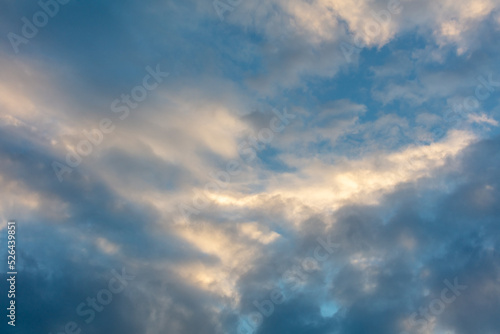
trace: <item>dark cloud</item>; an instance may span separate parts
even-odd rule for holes
[[[339,247],[328,261],[321,263],[319,271],[305,274],[306,282],[300,292],[292,292],[284,305],[274,305],[275,311],[259,328],[258,333],[305,333],[311,331],[321,333],[363,333],[369,331],[376,333],[401,333],[403,321],[422,308],[427,308],[446,286],[445,279],[453,284],[455,277],[460,285],[466,285],[467,289],[437,317],[437,327],[461,333],[490,332],[499,325],[494,315],[500,303],[498,285],[499,265],[497,248],[500,240],[497,236],[498,222],[498,169],[494,167],[499,157],[500,137],[482,141],[470,146],[459,159],[443,167],[442,172],[449,185],[456,184],[451,192],[432,189],[432,179],[422,180],[418,186],[406,185],[388,195],[380,205],[344,207],[334,214],[335,224],[327,232],[308,224],[316,237],[328,235]],[[283,288],[282,274],[309,256],[318,244],[315,237],[308,237],[307,232],[293,241],[294,253],[281,245],[256,263],[257,267],[239,283],[243,294],[242,309],[247,314],[258,311],[252,301],[269,299],[270,287]],[[319,309],[327,296],[326,300],[334,301],[340,308],[331,321],[321,317]],[[487,197],[476,191],[492,187]],[[410,329],[410,333],[417,332],[417,326]],[[320,290],[326,295],[317,296]],[[416,319],[424,319],[419,314]]]
[[[38,3],[5,1],[0,4],[0,67],[0,217],[17,220],[18,316],[15,330],[1,321],[2,333],[60,333],[68,322],[76,321],[84,333],[238,333],[238,328],[261,312],[262,323],[254,326],[257,334],[274,333],[385,334],[418,333],[424,323],[431,333],[488,334],[498,331],[500,299],[499,224],[500,212],[500,137],[492,125],[498,116],[498,85],[476,111],[491,122],[461,126],[480,138],[453,157],[453,146],[434,159],[426,156],[422,174],[397,179],[395,186],[376,188],[369,205],[355,192],[348,200],[328,183],[351,157],[361,158],[345,180],[352,189],[364,184],[361,176],[385,178],[385,154],[401,152],[416,141],[431,143],[447,135],[454,125],[442,120],[443,110],[453,102],[475,93],[477,75],[497,75],[498,11],[495,7],[477,21],[461,1],[436,7],[432,1],[405,4],[406,11],[392,20],[386,38],[375,37],[348,63],[338,45],[349,42],[374,11],[386,7],[386,1],[352,4],[335,12],[323,2],[297,1],[243,2],[220,23],[212,1],[69,1],[16,55],[6,35],[21,30],[22,18],[39,10]],[[273,108],[286,108],[297,117],[226,185],[211,193],[202,188],[233,158],[239,159],[238,144],[269,125]],[[103,117],[112,118],[117,129],[60,183],[51,164],[63,160],[73,145],[84,138],[80,131],[96,126]],[[110,102],[142,82],[146,66],[157,66],[173,75],[122,123],[110,111]],[[76,306],[108,287],[114,271],[124,268],[136,277],[88,325],[76,312]],[[194,204],[193,198],[203,192],[210,203],[180,225],[177,216],[178,203]],[[325,261],[308,262],[321,244],[318,238],[330,240],[335,245]],[[441,23],[451,21],[461,24],[451,42],[441,35]],[[456,282],[462,287],[451,302],[443,303],[443,290]],[[312,205],[307,200],[334,193],[342,202]],[[0,294],[7,290],[7,274],[0,272]],[[444,308],[438,316],[428,312],[441,302]],[[377,161],[374,168],[362,164],[373,155]],[[0,238],[0,252],[5,259],[6,239]],[[437,147],[422,145],[421,149],[431,155]],[[277,292],[284,294],[282,303],[271,301]],[[427,131],[441,129],[439,136]]]

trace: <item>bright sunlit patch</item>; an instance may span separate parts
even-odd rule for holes
[[[119,249],[119,246],[118,246],[105,238],[101,237],[98,237],[96,241],[96,245],[98,246],[100,250],[107,254],[111,255],[117,253]]]

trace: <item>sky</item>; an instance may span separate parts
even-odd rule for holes
[[[0,0],[0,254],[1,333],[88,334],[196,334],[498,334],[500,326],[500,106],[500,0],[144,0],[57,0],[25,1]],[[15,298],[7,297],[11,284],[7,258],[10,221],[16,225],[16,257]],[[15,300],[15,323],[6,309]]]

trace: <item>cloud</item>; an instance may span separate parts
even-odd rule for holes
[[[416,317],[429,333],[493,333],[498,327],[499,274],[498,247],[499,186],[498,75],[498,5],[496,1],[402,1],[400,8],[389,1],[274,0],[242,2],[220,21],[211,1],[192,0],[181,2],[91,1],[70,3],[15,55],[7,38],[0,40],[0,218],[0,232],[12,218],[18,225],[19,332],[58,332],[73,320],[87,333],[234,333],[243,324],[255,322],[255,313],[277,288],[285,298],[255,326],[255,333],[384,333],[419,332],[411,320]],[[75,308],[107,286],[113,269],[134,271],[135,280],[88,325]],[[51,165],[56,161],[63,163],[104,117],[115,126],[60,183]],[[143,82],[149,65],[171,74],[123,119],[110,106]],[[4,3],[0,27],[4,33],[22,30],[22,17],[32,15],[38,3]],[[439,314],[425,313],[449,281],[456,279],[468,288]],[[277,113],[294,115],[266,143],[258,138]],[[336,246],[328,260],[303,267],[321,243],[326,237]],[[478,84],[488,97],[467,111],[465,99],[475,96]],[[232,160],[240,162],[239,171],[226,182],[219,178]],[[357,50],[348,62],[339,46],[348,43]],[[178,205],[196,206],[196,213],[182,218]],[[462,123],[455,124],[448,111],[464,111]],[[298,289],[291,287],[284,274],[293,270]],[[6,272],[1,272],[0,290],[7,290]],[[224,186],[206,188],[211,181]]]

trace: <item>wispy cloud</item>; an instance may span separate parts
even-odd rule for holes
[[[15,328],[19,333],[75,331],[94,333],[368,333],[493,333],[498,329],[499,285],[499,171],[500,69],[498,62],[500,27],[498,1],[295,0],[237,1],[83,1],[44,0],[37,2],[3,1],[0,14],[0,149],[0,250],[7,251],[7,221],[16,220],[16,262],[18,273]],[[122,292],[112,292],[119,267],[135,277]],[[0,280],[0,291],[7,291],[7,279]],[[7,334],[14,329],[4,321]]]

